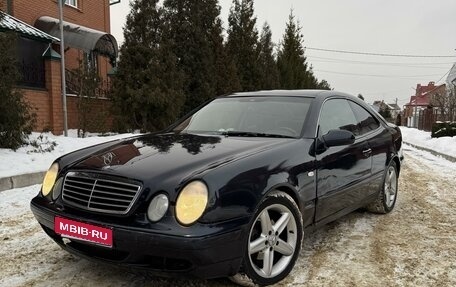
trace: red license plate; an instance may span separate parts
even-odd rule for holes
[[[54,231],[64,237],[85,241],[98,244],[109,247],[113,247],[113,234],[112,229],[89,224],[84,223],[59,217],[55,217],[54,222]]]

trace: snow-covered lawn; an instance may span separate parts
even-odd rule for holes
[[[433,150],[437,152],[451,156],[456,158],[456,137],[451,137],[431,138],[431,133],[412,128],[403,127],[401,126],[400,128],[402,132],[404,142],[412,144]]]
[[[77,138],[76,130],[69,130],[69,137],[59,136],[55,136],[51,133],[43,133],[43,139],[57,144],[53,151],[44,153],[34,152],[36,148],[29,146],[25,146],[19,149],[15,152],[8,149],[0,149],[0,157],[1,161],[0,168],[0,178],[22,174],[37,172],[46,171],[55,159],[67,153],[89,146],[121,138],[133,136],[133,134],[123,134],[112,136],[96,136],[84,138]],[[38,139],[41,133],[32,133],[29,140],[33,141]],[[42,147],[46,147],[45,143]]]

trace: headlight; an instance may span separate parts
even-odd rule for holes
[[[199,181],[193,181],[185,186],[183,190],[179,194],[176,204],[176,217],[179,222],[184,225],[189,225],[197,221],[202,215],[206,207],[208,200],[208,190],[206,186],[203,182]]]
[[[42,186],[42,195],[45,196],[46,196],[51,192],[55,182],[58,174],[59,166],[57,163],[53,163],[47,172],[44,178]]]
[[[159,221],[165,214],[168,209],[169,203],[168,197],[164,194],[159,194],[153,198],[148,208],[148,210],[147,214],[150,221],[155,222]]]

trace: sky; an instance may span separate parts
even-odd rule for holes
[[[383,100],[388,103],[394,103],[396,99],[401,107],[414,95],[417,84],[425,85],[432,81],[437,84],[444,83],[448,73],[456,59],[456,0],[450,0],[328,0],[256,0],[254,6],[257,19],[257,28],[260,32],[264,22],[268,22],[271,27],[274,42],[279,45],[285,29],[291,9],[302,27],[307,60],[313,67],[314,73],[319,80],[326,79],[335,90],[355,95],[362,94],[370,104],[375,100]],[[111,32],[120,44],[123,40],[122,29],[125,23],[125,18],[129,11],[128,0],[122,0],[120,4],[111,6]],[[221,18],[227,29],[227,20],[232,0],[220,0],[221,10]],[[313,48],[321,49],[366,53],[403,55],[399,57],[353,54],[316,50]],[[449,57],[404,57],[404,55],[421,56],[451,56]]]

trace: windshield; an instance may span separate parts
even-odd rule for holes
[[[205,106],[184,121],[173,130],[177,132],[196,133],[204,133],[219,134],[237,136],[260,136],[299,137],[301,133],[312,98],[296,97],[228,97],[216,99]]]

